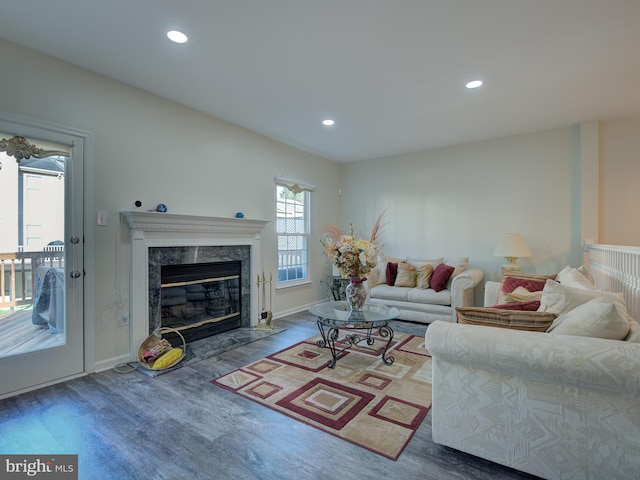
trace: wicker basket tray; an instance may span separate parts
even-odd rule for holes
[[[167,327],[163,327],[156,330],[148,337],[143,341],[138,350],[138,362],[144,367],[150,370],[164,370],[173,367],[185,357],[186,351],[186,342],[182,334],[177,330]],[[166,366],[162,368],[152,368],[155,361],[150,363],[147,362],[142,359],[143,354],[150,348],[162,340],[162,334],[169,332],[177,334],[182,341],[182,346],[177,348],[182,348],[182,355]]]

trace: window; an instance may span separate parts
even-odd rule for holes
[[[308,276],[309,212],[309,203],[310,193],[308,188],[300,187],[298,183],[283,182],[276,180],[276,193],[277,215],[276,229],[278,238],[278,283],[305,280]]]

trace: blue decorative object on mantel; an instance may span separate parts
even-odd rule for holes
[[[157,205],[156,211],[162,213],[166,213],[167,211],[167,207],[165,204],[161,203]]]
[[[235,215],[236,218],[244,218],[244,214],[241,212],[237,212]]]

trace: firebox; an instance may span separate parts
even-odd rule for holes
[[[193,341],[240,327],[242,326],[241,278],[241,261],[224,261],[217,262],[165,265],[161,267],[160,303],[161,311],[161,325],[180,331],[187,342]]]

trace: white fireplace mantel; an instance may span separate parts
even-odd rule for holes
[[[175,233],[190,233],[209,234],[213,233],[226,234],[247,234],[251,235],[260,234],[262,230],[269,221],[232,218],[198,216],[174,214],[131,211],[125,211],[121,214],[126,220],[130,230],[143,232],[147,235],[152,235],[160,233],[168,234]]]
[[[261,232],[268,221],[232,218],[210,217],[162,213],[131,211],[120,212],[129,227],[131,244],[130,297],[130,353],[131,361],[137,361],[138,346],[149,336],[149,278],[148,267],[149,263],[148,248],[155,247],[246,245],[251,246],[251,279],[256,278],[261,265]],[[252,282],[251,293],[251,321],[254,326],[258,318],[258,286]]]

